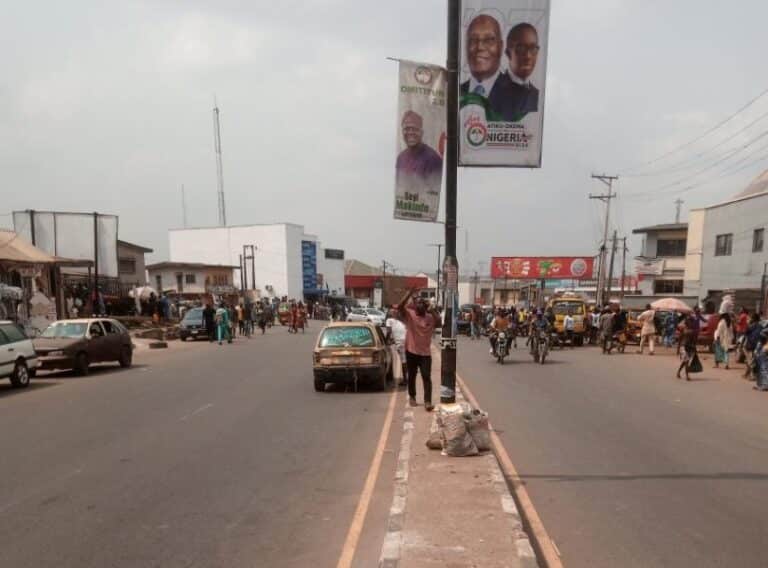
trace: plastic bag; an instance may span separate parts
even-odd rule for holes
[[[443,448],[439,425],[437,423],[437,414],[433,414],[433,419],[430,426],[429,436],[426,445],[429,449],[437,450],[441,450]]]
[[[703,367],[697,353],[694,353],[692,360],[689,364],[688,373],[699,373],[703,371]]]
[[[446,455],[454,457],[458,457],[473,456],[479,454],[478,449],[467,427],[467,422],[462,407],[457,407],[458,412],[454,410],[446,411],[441,411],[438,417],[438,427],[439,425],[443,449]]]
[[[470,412],[468,417],[465,415],[468,431],[472,438],[478,450],[482,452],[491,450],[491,439],[487,413],[479,409],[475,409]]]

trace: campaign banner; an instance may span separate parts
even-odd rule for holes
[[[545,102],[550,0],[463,0],[460,34],[459,166],[524,167],[536,168],[541,166],[543,123]]]
[[[446,71],[438,66],[406,61],[399,61],[399,73],[395,199],[394,217],[398,219],[433,222],[437,220],[441,189],[445,143],[446,115],[445,99],[446,91]]]
[[[594,259],[590,257],[491,257],[491,277],[495,279],[504,278],[545,279],[575,279],[592,278],[594,269]]]

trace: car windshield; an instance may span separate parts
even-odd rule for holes
[[[584,315],[584,304],[579,302],[556,302],[553,306],[553,310],[556,315]]]
[[[202,321],[203,315],[203,308],[194,308],[185,314],[183,321],[186,322],[197,322]]]
[[[370,347],[375,345],[374,337],[370,329],[363,327],[340,327],[336,328],[329,328],[324,331],[321,337],[319,346],[322,348],[331,347]]]
[[[85,336],[87,325],[86,323],[64,322],[52,324],[42,332],[42,337],[47,338],[80,338]]]

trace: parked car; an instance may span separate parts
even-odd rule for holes
[[[366,321],[379,326],[383,326],[387,315],[382,311],[375,308],[353,308],[347,317],[347,322],[355,322]]]
[[[182,341],[186,341],[187,339],[208,338],[208,330],[205,329],[203,318],[203,308],[198,307],[190,309],[186,312],[179,326],[179,337]]]
[[[354,383],[356,387],[359,381],[385,389],[394,380],[391,350],[381,328],[368,322],[338,322],[329,324],[320,332],[313,353],[313,363],[314,385],[316,391],[324,391],[326,383]]]
[[[9,378],[13,388],[24,388],[28,386],[31,378],[35,376],[39,363],[39,359],[36,353],[32,342],[26,335],[22,328],[10,321],[0,320],[0,378]]]
[[[33,340],[34,348],[40,358],[40,369],[49,370],[73,370],[80,375],[88,374],[91,363],[118,362],[121,367],[130,367],[132,363],[133,344],[127,329],[116,320],[105,318],[89,318],[87,319],[63,320],[57,321],[48,326],[39,337]]]

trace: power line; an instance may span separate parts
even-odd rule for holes
[[[641,169],[658,162],[697,142],[723,126],[729,122],[739,114],[751,106],[768,93],[768,89],[765,89],[755,97],[749,101],[735,112],[726,118],[710,128],[700,135],[689,141],[676,147],[669,151],[651,160],[637,166],[627,169],[626,172],[631,172]],[[628,175],[628,173],[624,173],[623,175]]]

